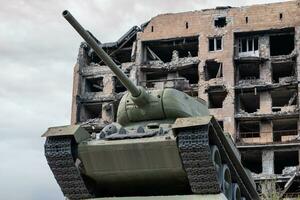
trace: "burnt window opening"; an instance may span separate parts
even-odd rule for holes
[[[102,116],[102,105],[98,103],[88,103],[86,104],[82,104],[80,110],[80,121],[82,122],[86,121],[90,119],[101,118]]]
[[[114,91],[115,93],[119,93],[127,91],[126,87],[122,84],[118,78],[114,77],[113,76],[114,82]]]
[[[253,56],[257,54],[258,52],[259,47],[258,42],[258,37],[248,37],[246,38],[242,38],[238,40],[239,53],[253,53],[248,55],[251,56],[253,54],[254,54]]]
[[[253,93],[250,92],[246,93],[241,93],[239,96],[239,106],[238,111],[241,112],[245,111],[245,112],[249,113],[253,113],[257,112],[260,107],[260,98],[259,94],[257,94]]]
[[[294,50],[295,45],[295,41],[294,34],[285,34],[281,35],[276,35],[270,36],[270,54],[271,56],[288,55]]]
[[[295,75],[295,63],[291,62],[287,62],[289,63],[272,63],[272,75],[273,83],[278,83],[282,80],[285,81],[281,78],[287,77],[291,77]]]
[[[85,81],[85,91],[88,92],[103,92],[103,86],[104,88],[103,81],[103,77],[99,77],[95,78],[86,78]]]
[[[189,23],[187,21],[185,24],[185,28],[188,29],[189,27]]]
[[[179,70],[178,73],[179,77],[183,77],[187,79],[189,82],[189,84],[198,84],[199,79],[198,70],[198,65],[192,65],[192,66],[183,70]]]
[[[208,107],[211,108],[221,108],[223,107],[223,103],[227,95],[227,91],[225,90],[214,90],[216,91],[212,90],[214,91],[208,91]]]
[[[273,112],[280,111],[281,109],[281,107],[287,106],[296,105],[297,101],[297,90],[295,89],[283,89],[279,90],[276,90],[271,92],[272,106],[272,110]]]
[[[279,15],[279,19],[282,20],[283,18],[283,14],[281,12]]]
[[[147,62],[153,60],[160,60],[164,62],[168,62],[172,61],[172,56],[174,51],[177,51],[178,53],[179,58],[188,57],[197,57],[198,55],[198,48],[199,44],[198,39],[198,35],[193,37],[179,38],[160,40],[143,42],[143,44],[145,51],[144,62]]]
[[[247,25],[248,22],[248,17],[245,17],[245,21]]]
[[[249,121],[251,122],[240,122],[239,125],[239,130],[240,138],[249,138],[260,137],[260,122],[255,122]]]
[[[237,74],[237,82],[241,80],[256,80],[260,78],[260,71],[259,64],[252,63],[250,64],[239,64],[238,63],[236,72]]]
[[[213,61],[206,61],[206,63],[204,67],[205,76],[205,80],[207,81],[214,78],[218,78],[223,77],[223,68],[222,63],[215,61],[211,60]]]
[[[262,173],[262,152],[260,151],[251,151],[251,153],[247,151],[243,152],[241,152],[241,161],[244,167],[250,170],[250,171],[255,173],[258,174]]]
[[[140,27],[135,26],[130,29],[116,41],[115,42],[103,43],[98,45],[114,60],[114,61],[117,65],[124,63],[133,61],[131,56],[132,54],[133,45],[136,40],[136,35],[138,34],[136,33],[140,31]],[[88,49],[88,63],[96,63],[100,65],[105,65],[105,64],[97,55],[92,49]]]
[[[154,32],[154,28],[155,27],[151,26],[151,32]]]
[[[277,174],[282,174],[282,170],[286,167],[297,166],[299,165],[299,152],[297,151],[275,151],[274,154],[274,173]]]
[[[220,17],[214,20],[214,26],[220,28],[225,27],[227,24],[226,17]]]
[[[115,63],[119,65],[123,63],[130,62],[132,61],[131,55],[132,51],[132,42],[129,42],[121,48],[115,47],[103,47],[103,49],[112,59]],[[91,63],[95,63],[101,65],[101,66],[105,66],[106,65],[98,56],[94,51],[91,51],[88,61],[89,65]]]
[[[298,134],[298,119],[284,119],[280,120],[275,120],[272,122],[273,126],[273,141],[276,142],[283,142],[295,139]]]
[[[103,49],[112,59],[118,65],[122,63],[131,62],[131,60],[132,46],[123,46],[123,47],[119,49],[113,48],[107,48],[103,47]],[[91,63],[96,63],[102,66],[103,66],[107,65],[98,57],[94,51],[92,51],[88,62]]]

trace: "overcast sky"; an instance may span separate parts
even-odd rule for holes
[[[110,42],[115,41],[130,28],[134,25],[140,25],[160,13],[196,10],[226,5],[235,6],[250,5],[254,3],[275,2],[276,0],[193,0],[176,1],[172,0],[110,0],[86,1],[68,0],[64,1],[18,0],[0,0],[0,125],[0,199],[31,199],[35,200],[46,199],[64,199],[58,186],[50,171],[43,154],[44,139],[39,136],[46,131],[46,127],[69,124],[70,118],[72,82],[72,69],[76,60],[79,46],[81,39],[66,22],[61,15],[62,10],[67,9],[88,29],[102,42]]]

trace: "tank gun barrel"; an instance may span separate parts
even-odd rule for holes
[[[139,88],[125,75],[117,65],[105,51],[99,46],[95,40],[79,23],[72,15],[68,10],[66,10],[62,12],[63,17],[72,25],[72,26],[80,35],[87,43],[96,53],[103,61],[113,72],[125,87],[126,87],[133,97],[137,97],[140,96],[141,92]]]

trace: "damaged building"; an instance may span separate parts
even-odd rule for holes
[[[98,43],[113,59],[130,79],[135,83],[149,89],[174,88],[183,91],[192,96],[206,100],[210,113],[216,117],[225,132],[229,132],[239,148],[244,166],[251,170],[257,183],[264,180],[275,179],[285,196],[300,195],[299,154],[300,149],[299,122],[300,38],[300,1],[290,1],[286,2],[242,7],[220,7],[197,11],[158,15],[139,27],[135,26],[114,43]],[[74,71],[72,114],[72,124],[80,124],[92,132],[97,131],[107,124],[115,121],[118,104],[120,99],[126,90],[110,70],[84,42],[79,49],[78,59]]]

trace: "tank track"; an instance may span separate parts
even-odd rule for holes
[[[219,183],[217,177],[217,172],[210,157],[211,154],[210,151],[208,133],[208,126],[200,126],[202,127],[183,129],[178,132],[177,139],[179,151],[182,160],[183,166],[187,174],[188,179],[192,192],[198,194],[216,194],[221,192]]]
[[[53,172],[54,176],[60,187],[64,195],[69,199],[75,200],[80,199],[92,198],[93,197],[86,186],[82,177],[74,162],[74,159],[72,153],[72,143],[73,137],[47,137],[45,144],[45,154],[48,164]]]

